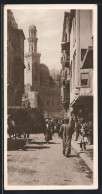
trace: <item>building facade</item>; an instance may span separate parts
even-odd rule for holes
[[[61,84],[62,82],[61,93],[62,103],[64,111],[64,118],[67,118],[70,114],[69,108],[70,100],[70,44],[69,29],[70,13],[66,12],[65,12],[64,16],[63,31],[62,40],[61,49],[62,53],[61,62],[62,66],[61,75]]]
[[[25,37],[23,31],[20,29],[18,29],[18,26],[16,22],[12,12],[11,10],[7,10],[7,105],[10,106],[21,106],[22,104],[22,95],[24,92],[24,67],[25,69],[24,60],[24,41]]]
[[[65,13],[64,17],[64,21],[63,30],[64,38],[62,38],[62,46],[66,44],[63,44],[63,40],[69,43],[70,44],[65,47],[62,51],[62,79],[64,74],[64,78],[62,81],[63,85],[62,86],[62,100],[65,99],[65,94],[64,92],[65,88],[65,84],[68,79],[68,72],[69,74],[69,81],[70,89],[66,87],[67,92],[66,95],[69,100],[67,107],[66,108],[64,103],[63,102],[63,106],[66,112],[68,112],[68,108],[70,113],[69,116],[71,116],[71,113],[74,113],[75,117],[83,117],[88,121],[92,121],[93,117],[93,24],[92,26],[93,19],[92,10],[70,10],[70,12],[69,13]],[[63,67],[63,64],[65,64],[63,59],[66,48],[69,50],[69,61],[68,65]]]
[[[72,107],[76,117],[83,117],[88,121],[93,119],[93,44],[92,15],[92,10],[71,10],[70,15],[70,24],[69,28],[70,30],[70,106]]]

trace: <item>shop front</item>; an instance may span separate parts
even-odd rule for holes
[[[73,112],[75,116],[75,120],[77,121],[77,119],[81,119],[81,118],[87,123],[88,127],[87,135],[89,144],[93,144],[93,95],[91,94],[84,94],[82,95],[78,95],[78,97],[69,105],[73,108]]]

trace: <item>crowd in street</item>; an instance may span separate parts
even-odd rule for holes
[[[59,138],[62,138],[63,149],[63,153],[67,158],[71,152],[71,141],[73,133],[75,133],[75,141],[79,141],[80,149],[80,151],[86,150],[86,146],[88,142],[88,135],[91,131],[91,137],[93,133],[92,134],[93,128],[92,121],[91,121],[88,123],[86,122],[84,118],[77,117],[76,121],[72,116],[71,120],[67,119],[57,120],[49,119],[45,119],[45,128],[44,132],[45,140],[48,144],[50,140],[52,140],[54,133],[57,132]],[[10,124],[8,123],[9,124],[9,128],[11,128],[13,132],[12,133],[14,137],[15,128],[15,124],[14,120],[11,120]],[[24,132],[24,138],[26,142],[26,139],[29,143],[29,130],[28,132]],[[16,136],[15,137],[16,139]]]
[[[46,128],[44,133],[45,137],[45,140],[48,144],[51,139],[52,141],[52,137],[54,133],[56,127],[58,134],[58,135],[61,139],[62,138],[63,149],[63,153],[67,158],[71,152],[71,141],[73,133],[75,132],[75,141],[78,141],[79,139],[80,151],[86,150],[86,146],[88,142],[88,134],[91,130],[92,132],[93,125],[92,127],[92,122],[87,123],[84,118],[77,118],[76,123],[75,120],[73,118],[69,121],[68,117],[67,119],[64,119],[59,122],[55,123],[52,118],[52,120],[46,120]]]

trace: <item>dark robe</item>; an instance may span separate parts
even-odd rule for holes
[[[48,142],[49,140],[53,140],[52,139],[51,126],[49,125],[47,126],[46,124],[45,137],[45,141]]]
[[[60,129],[58,133],[59,137],[63,138],[63,133],[65,124],[62,124],[60,127]]]
[[[71,124],[64,124],[63,137],[63,152],[67,157],[71,152],[71,143],[72,133]]]

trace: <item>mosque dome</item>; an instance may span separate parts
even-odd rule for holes
[[[50,75],[48,67],[44,64],[40,64],[40,82],[41,86],[49,86],[50,82]]]
[[[41,80],[49,79],[50,74],[49,71],[48,67],[44,64],[40,64],[40,76]]]

